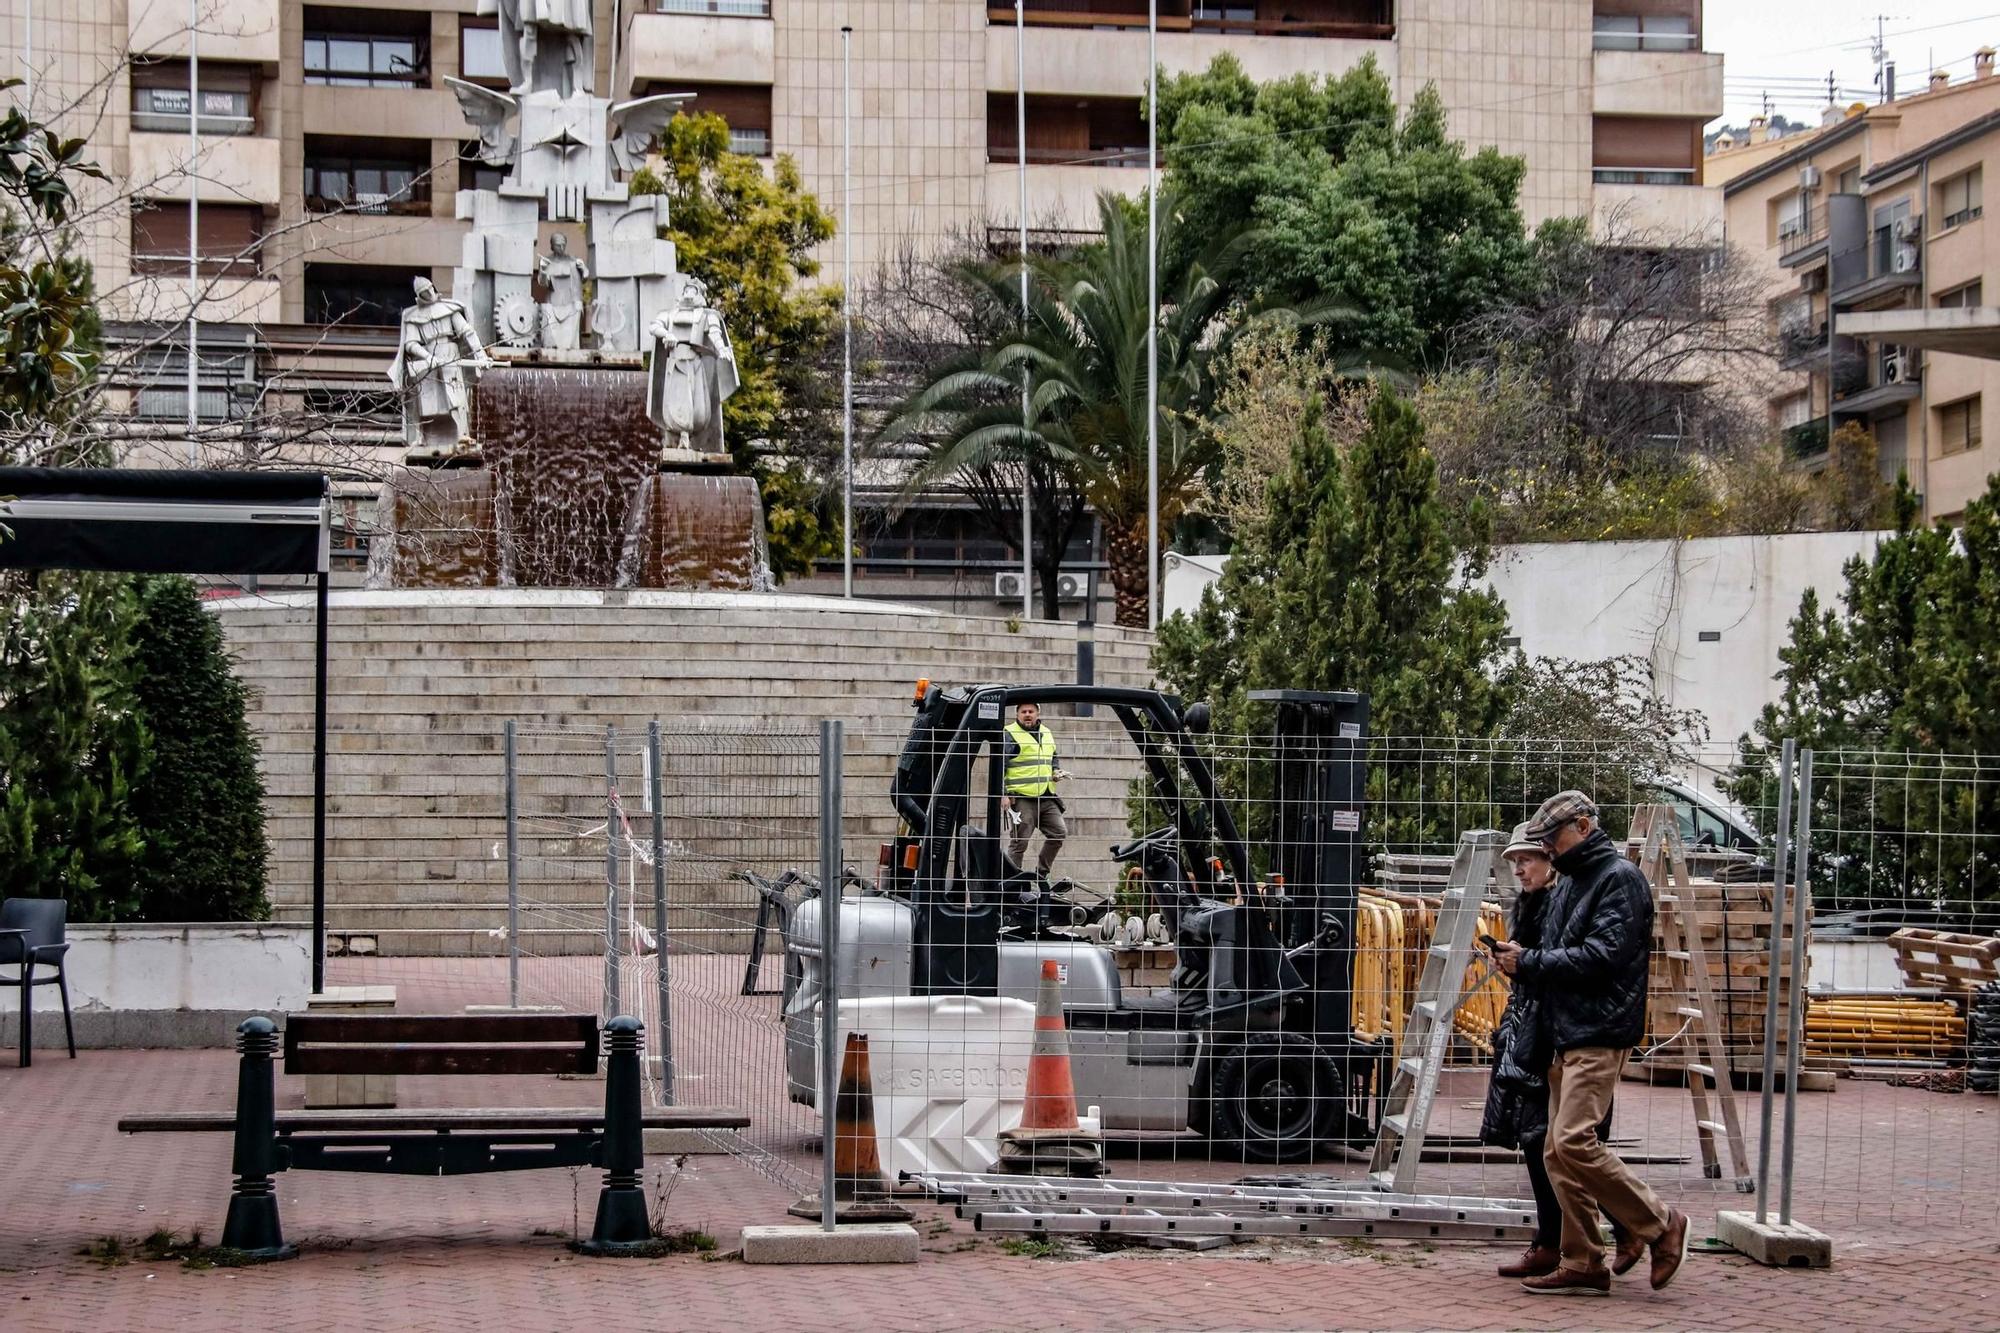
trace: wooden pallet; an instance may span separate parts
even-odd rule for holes
[[[2000,979],[2000,937],[1962,934],[1919,928],[1904,928],[1891,935],[1888,942],[1895,953],[1908,988],[1966,991]]]

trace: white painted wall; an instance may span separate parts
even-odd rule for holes
[[[93,1012],[186,1012],[227,1011],[243,1017],[252,1013],[303,1010],[310,991],[310,931],[308,927],[243,923],[68,925],[67,979],[73,1011],[79,1016]],[[0,1012],[18,1012],[18,988],[0,986]],[[34,1003],[38,1014],[57,1008],[53,988],[38,988]]]
[[[1788,641],[1789,625],[1807,588],[1818,588],[1822,603],[1837,606],[1847,559],[1871,554],[1881,533],[1821,533],[1663,541],[1532,544],[1498,548],[1488,581],[1505,602],[1513,635],[1528,655],[1587,660],[1632,654],[1652,661],[1663,696],[1676,707],[1701,709],[1714,740],[1726,744],[1752,728],[1763,705],[1775,699],[1779,649]],[[1167,555],[1162,594],[1164,611],[1193,610],[1204,587],[1218,577],[1227,557]],[[1715,642],[1701,642],[1703,631],[1720,634]]]

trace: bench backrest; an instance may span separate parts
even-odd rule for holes
[[[380,1074],[435,1075],[594,1074],[598,1058],[598,1020],[591,1014],[440,1015],[434,1016],[299,1014],[288,1017],[284,1035],[285,1072],[302,1075]]]

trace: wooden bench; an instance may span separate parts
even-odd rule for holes
[[[579,1247],[586,1253],[630,1252],[651,1238],[640,1180],[645,1128],[732,1129],[750,1124],[741,1111],[709,1108],[643,1108],[639,1054],[642,1026],[636,1018],[616,1017],[604,1028],[606,1081],[604,1108],[276,1110],[273,1059],[280,1045],[277,1025],[260,1015],[240,1024],[236,1114],[172,1113],[129,1116],[117,1122],[121,1133],[228,1132],[235,1136],[231,1170],[236,1174],[221,1243],[257,1259],[288,1258],[297,1251],[283,1242],[272,1175],[290,1169],[438,1176],[595,1165],[606,1171],[591,1239]],[[297,1075],[385,1074],[426,1076],[594,1074],[599,1064],[597,1019],[587,1014],[388,1016],[291,1015],[282,1034],[286,1072]]]

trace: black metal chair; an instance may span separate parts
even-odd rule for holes
[[[20,989],[20,1067],[32,1065],[32,987],[53,984],[59,988],[69,1055],[74,1060],[76,1051],[66,979],[66,901],[58,898],[10,898],[0,902],[0,966],[14,965],[19,971],[11,976],[0,974],[0,986],[13,985]],[[52,967],[53,974],[38,975],[38,970]]]

